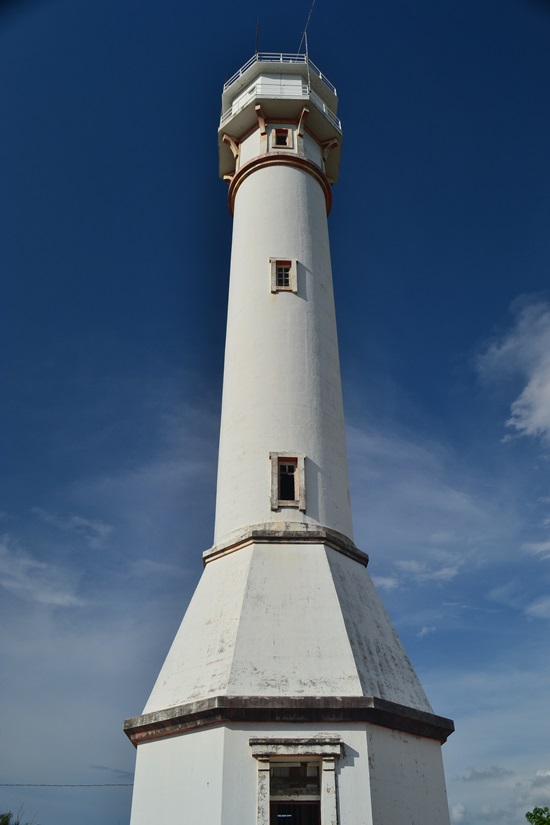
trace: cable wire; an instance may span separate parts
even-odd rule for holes
[[[307,29],[312,15],[316,0],[312,0],[311,7],[307,18],[306,23],[298,49],[296,54],[300,54],[300,50],[305,38],[306,42],[306,55],[307,53]]]
[[[134,783],[54,783],[0,783],[0,787],[132,787]]]

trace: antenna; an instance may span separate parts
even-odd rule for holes
[[[260,20],[258,16],[256,23],[256,39],[255,52],[257,56],[259,52],[259,38]]]
[[[316,0],[312,0],[312,2],[306,22],[305,26],[299,46],[297,52],[299,54],[303,43],[305,40],[306,48],[306,57],[308,53],[307,36],[307,29],[312,15]]]

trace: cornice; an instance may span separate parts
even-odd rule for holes
[[[221,542],[203,553],[203,561],[205,565],[214,560],[252,544],[320,544],[331,548],[351,558],[366,567],[370,558],[367,554],[359,550],[351,540],[343,534],[327,527],[298,522],[270,522],[257,525],[252,525],[230,534]]]
[[[248,723],[261,724],[272,723],[299,724],[306,723],[359,724],[364,723],[376,725],[444,743],[454,730],[453,720],[372,696],[340,696],[330,697],[308,696],[291,697],[275,696],[216,696],[128,719],[124,722],[124,731],[135,746],[147,742],[179,735],[206,727]]]

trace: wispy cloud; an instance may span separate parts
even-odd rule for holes
[[[480,770],[473,768],[469,769],[466,775],[457,778],[461,781],[464,782],[480,781],[496,779],[512,776],[514,772],[496,765],[493,765],[488,768]]]
[[[550,596],[546,596],[535,600],[525,608],[525,613],[528,615],[543,619],[550,619]]]
[[[0,543],[0,586],[20,598],[36,602],[45,605],[60,607],[70,607],[81,606],[85,603],[76,594],[77,579],[75,573],[61,567],[37,560],[27,553],[13,545],[8,536],[4,537]]]
[[[423,626],[417,635],[417,638],[420,640],[431,634],[436,632],[436,627],[434,626]]]
[[[511,404],[509,417],[505,422],[507,427],[514,431],[515,437],[524,436],[539,437],[550,440],[550,304],[545,301],[535,300],[524,297],[513,302],[511,309],[514,315],[513,325],[507,332],[493,340],[478,357],[476,366],[482,380],[489,383],[512,379],[520,379],[522,388],[518,396]]]
[[[526,552],[534,556],[539,556],[542,560],[550,559],[550,541],[545,541],[539,542],[524,543],[521,548]]]
[[[119,780],[121,782],[133,782],[134,774],[129,771],[117,768],[113,768],[108,766],[96,764],[92,764],[87,767],[93,770],[99,771]]]
[[[537,770],[535,778],[533,781],[533,787],[546,787],[550,788],[550,770]]]
[[[418,582],[448,582],[457,576],[460,571],[460,567],[458,563],[447,563],[436,567],[425,562],[414,560],[399,560],[395,563],[397,568]]]
[[[452,823],[463,823],[467,821],[467,812],[465,806],[460,803],[452,806],[450,811],[451,815],[451,819]]]
[[[422,438],[387,422],[364,421],[361,426],[349,427],[347,433],[352,498],[362,503],[353,509],[357,540],[370,552],[373,563],[383,557],[385,561],[399,562],[402,548],[406,548],[410,558],[391,574],[399,580],[407,573],[411,581],[447,581],[455,577],[470,556],[474,563],[481,559],[480,549],[494,543],[499,533],[511,535],[510,524],[514,517],[512,512],[498,512],[501,507],[498,495],[487,496],[487,486],[469,467],[466,477],[459,458],[451,449],[434,439]]]
[[[399,587],[399,583],[398,579],[394,577],[384,576],[373,576],[372,578],[373,582],[377,588],[383,590],[390,591],[394,590]]]
[[[90,548],[95,549],[99,548],[112,531],[112,526],[101,521],[88,519],[78,515],[60,516],[53,514],[42,508],[38,507],[34,507],[31,512],[39,518],[63,532],[73,532],[83,537]]]
[[[141,559],[131,563],[131,572],[137,577],[141,577],[148,578],[152,576],[157,576],[164,577],[168,576],[175,578],[185,575],[185,570],[175,565],[158,562],[148,559]]]

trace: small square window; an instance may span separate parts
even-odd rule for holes
[[[297,292],[297,262],[289,259],[284,259],[270,258],[271,276],[271,291],[274,292],[284,291]]]
[[[273,146],[279,148],[287,148],[291,147],[291,134],[289,129],[284,128],[278,128],[273,131]]]
[[[302,455],[293,455],[278,453],[270,453],[271,467],[271,510],[277,510],[282,507],[293,507],[305,512],[305,477],[304,470],[306,458]]]

